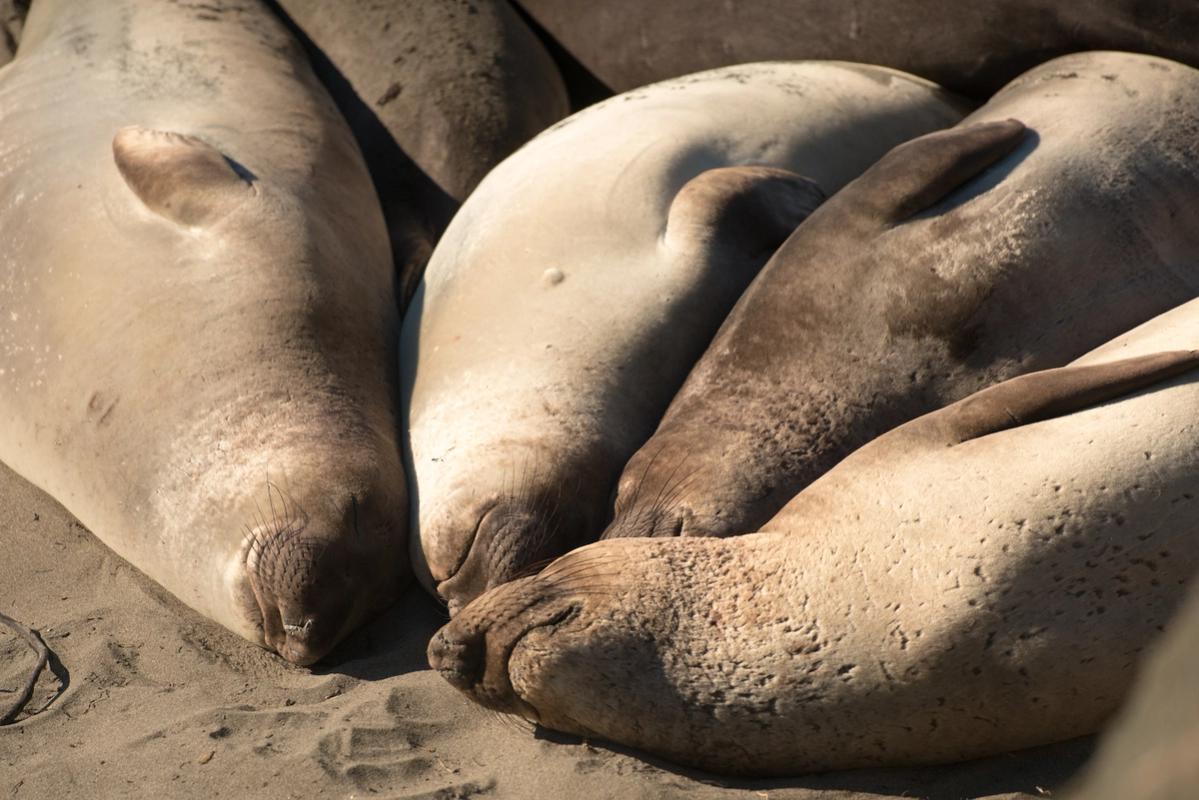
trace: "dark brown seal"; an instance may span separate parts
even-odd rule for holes
[[[456,209],[491,168],[533,136],[569,113],[566,91],[554,63],[536,38],[505,0],[406,0],[400,4],[354,0],[332,3],[319,0],[277,0],[282,9],[307,40],[318,74],[331,90],[362,147],[387,219],[396,263],[401,303],[407,304],[432,249]]]
[[[615,518],[606,536],[727,535],[756,530],[797,492],[857,447],[897,425],[1012,375],[1058,365],[1199,293],[1199,145],[1192,133],[1199,124],[1199,71],[1154,57],[1115,53],[1090,53],[1062,58],[1029,72],[956,128],[903,145],[821,207],[793,234],[742,297],[674,400],[656,432],[626,465],[618,487]],[[1000,120],[1010,117],[1025,121],[1032,133]]]
[[[943,0],[873,0],[869,3],[816,0],[762,0],[734,3],[723,0],[688,0],[683,14],[674,3],[628,0],[582,3],[575,0],[519,0],[519,4],[586,68],[615,91],[707,68],[759,60],[840,59],[894,67],[925,77],[962,94],[984,99],[1017,75],[1045,61],[1072,52],[1107,49],[1149,53],[1199,66],[1199,5],[1190,0],[1088,0],[1072,3],[1049,0],[996,0],[983,4]]]

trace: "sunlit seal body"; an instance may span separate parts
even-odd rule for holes
[[[1189,600],[1168,624],[1165,634],[1142,665],[1129,700],[1105,733],[1100,746],[1075,790],[1064,794],[1078,800],[1121,800],[1134,797],[1140,800],[1192,800],[1199,785],[1199,694],[1194,683],[1199,671],[1199,581],[1193,581]]]
[[[889,70],[840,63],[742,65],[646,88],[592,107],[545,132],[496,168],[465,204],[437,248],[404,324],[401,346],[404,427],[413,480],[416,572],[455,608],[488,587],[508,579],[530,564],[598,536],[619,467],[645,438],[734,301],[769,255],[827,192],[835,191],[898,141],[956,122],[960,115],[934,86]]]
[[[1071,52],[1105,49],[1150,53],[1199,66],[1199,7],[1190,0],[1096,0],[1068,4],[1050,0],[994,0],[983,6],[951,0],[873,0],[869,4],[802,0],[755,0],[751,3],[734,3],[727,0],[689,0],[683,13],[671,3],[610,0],[600,3],[580,3],[575,0],[517,0],[520,5],[587,69],[616,92],[698,70],[743,62],[776,59],[843,59],[895,67],[933,80],[954,91],[984,100],[1013,78],[1040,63]]]
[[[904,145],[826,204],[783,245],[743,296],[676,396],[657,430],[622,470],[609,536],[728,535],[756,530],[800,490],[858,447],[893,427],[1008,377],[1061,364],[1199,293],[1199,71],[1158,58],[1118,53],[1090,53],[1066,57],[1037,68],[1006,88],[956,128]],[[1007,126],[1007,117],[1027,123],[1029,134]]]
[[[329,85],[362,146],[378,190],[391,234],[402,301],[410,296],[435,243],[457,207],[491,168],[530,138],[569,113],[566,91],[552,59],[505,0],[407,0],[401,3],[381,3],[368,0],[277,0],[278,4],[319,50],[315,55],[318,74]]]
[[[0,73],[0,241],[0,459],[61,502],[108,545],[196,610],[297,663],[315,661],[370,611],[396,597],[406,573],[406,492],[394,430],[396,321],[385,227],[353,138],[281,25],[255,4],[38,1],[28,19],[17,58]]]
[[[613,539],[571,552],[541,572],[482,595],[436,635],[429,648],[432,665],[470,697],[493,708],[525,715],[551,728],[605,738],[712,772],[774,775],[862,766],[947,762],[1047,743],[1094,731],[1116,709],[1133,678],[1139,657],[1174,611],[1199,563],[1199,427],[1199,306],[1194,300],[1066,367],[1019,376],[896,429],[856,452],[790,502],[762,533],[737,538]]]

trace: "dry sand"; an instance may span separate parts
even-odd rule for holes
[[[0,730],[0,800],[145,797],[396,798],[773,798],[871,798],[891,796],[936,798],[1039,797],[1056,789],[1080,766],[1092,747],[1089,739],[951,767],[847,772],[779,781],[730,782],[645,760],[633,754],[540,730],[474,707],[426,667],[424,646],[443,618],[441,610],[415,586],[398,605],[351,638],[314,670],[293,667],[198,616],[102,545],[54,501],[0,465],[0,610],[38,630],[61,663],[41,677],[29,709],[38,712]],[[0,626],[0,707],[5,707],[35,659],[23,641]]]

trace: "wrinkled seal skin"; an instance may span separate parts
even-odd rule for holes
[[[395,312],[385,227],[355,143],[294,42],[258,2],[155,3],[39,0],[30,13],[17,58],[0,73],[0,238],[5,244],[0,263],[0,459],[60,501],[103,541],[194,609],[298,664],[317,660],[366,615],[396,597],[406,574],[406,492],[395,436]]]
[[[1011,84],[959,126],[901,146],[855,183],[830,200],[784,244],[741,299],[672,402],[656,432],[623,469],[615,501],[616,517],[604,536],[731,535],[757,529],[799,491],[857,448],[895,426],[1013,375],[1061,364],[1199,293],[1199,71],[1160,59],[1117,52],[1072,55],[1039,67]],[[1025,135],[1006,118],[1021,119],[1032,131]]]
[[[366,154],[391,232],[402,304],[410,298],[431,251],[455,210],[491,168],[525,142],[569,113],[566,90],[550,55],[505,0],[410,0],[381,3],[376,0],[278,0],[278,5],[331,63],[317,59],[318,73],[332,89]]]
[[[651,432],[671,397],[733,303],[771,253],[823,197],[857,175],[895,143],[956,122],[960,114],[935,86],[892,71],[852,64],[750,64],[642,89],[585,110],[550,129],[497,167],[465,204],[438,246],[404,323],[401,345],[402,414],[414,496],[413,556],[419,578],[448,601],[452,612],[485,589],[509,579],[534,562],[552,557],[599,536],[618,469]]]
[[[1199,564],[1199,534],[1194,507],[1199,497],[1199,350],[1199,326],[1199,301],[1193,301],[1065,368],[1022,375],[899,428],[860,449],[794,499],[761,533],[733,538],[620,539],[600,542],[561,557],[540,574],[493,590],[472,603],[434,637],[429,654],[432,665],[476,702],[573,733],[602,737],[690,766],[728,774],[777,775],[863,766],[949,762],[1052,742],[1092,732],[1117,708],[1134,677],[1139,657],[1174,612]]]
[[[1141,667],[1131,697],[1105,734],[1099,749],[1078,785],[1068,796],[1080,800],[1122,800],[1127,797],[1142,800],[1193,800],[1199,781],[1199,696],[1194,681],[1199,673],[1199,582],[1193,582],[1187,604],[1169,623],[1165,635]]]
[[[1073,52],[1104,49],[1149,53],[1199,66],[1199,7],[1190,0],[1086,0],[1064,4],[1055,0],[995,0],[984,5],[946,0],[874,0],[864,3],[817,0],[758,0],[735,3],[724,0],[689,0],[684,14],[673,4],[622,0],[588,3],[571,0],[517,0],[520,5],[595,76],[617,91],[700,70],[747,61],[805,59],[841,59],[889,66],[925,77],[961,94],[984,100],[1017,75],[1053,58]]]

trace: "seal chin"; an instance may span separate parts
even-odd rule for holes
[[[553,558],[564,545],[560,531],[562,519],[555,505],[534,499],[513,497],[490,502],[475,517],[474,532],[464,558],[452,574],[437,584],[438,595],[446,601],[450,615],[455,616],[476,598],[485,592],[520,577],[540,563]]]
[[[682,462],[672,462],[661,458],[665,448],[656,448],[651,456],[638,452],[625,468],[614,494],[614,517],[599,538],[666,538],[708,535],[705,519],[688,501],[688,495],[694,496],[694,475],[684,471]]]
[[[601,534],[601,539],[639,537],[667,538],[694,535],[691,530],[694,526],[690,524],[692,516],[689,510],[681,507],[659,508],[654,507],[640,508],[619,511],[606,530]]]

